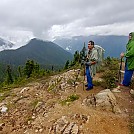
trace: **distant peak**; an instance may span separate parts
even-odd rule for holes
[[[30,42],[34,42],[32,41],[36,42],[35,41],[48,42],[52,42],[50,41],[46,41],[45,39],[45,41],[41,39],[37,38],[34,38],[29,41]]]
[[[34,38],[29,41],[37,41],[35,40],[41,41],[41,39],[35,38]]]

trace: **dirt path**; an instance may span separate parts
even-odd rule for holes
[[[99,92],[103,90],[102,87],[94,87],[94,89],[90,91],[83,90],[83,84],[79,83],[76,89],[73,87],[68,87],[66,90],[55,93],[51,93],[47,91],[48,85],[47,80],[42,80],[42,81],[31,83],[26,86],[27,87],[17,88],[13,89],[11,93],[6,97],[4,101],[0,103],[0,106],[5,105],[8,109],[8,111],[0,114],[0,134],[50,134],[59,134],[54,132],[55,126],[58,124],[58,127],[62,126],[65,122],[75,129],[73,130],[74,134],[78,132],[80,134],[130,134],[129,121],[129,115],[134,112],[132,107],[134,104],[134,100],[127,89],[122,89],[122,93],[113,93],[116,97],[119,106],[121,110],[121,114],[116,114],[112,112],[96,109],[95,106],[90,107],[83,105],[83,101],[86,97]],[[65,100],[69,96],[73,94],[77,94],[79,97],[79,99],[70,103],[67,105],[61,105],[61,100]],[[59,125],[57,122],[59,121]],[[62,129],[62,133],[64,134]]]

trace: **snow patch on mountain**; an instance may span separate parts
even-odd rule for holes
[[[0,39],[0,51],[7,50],[8,49],[10,49],[15,45],[9,41],[5,40],[1,38]]]
[[[67,46],[65,50],[70,51],[71,51],[72,46],[71,48],[71,46]]]

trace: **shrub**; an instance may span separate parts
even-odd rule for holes
[[[69,98],[68,96],[66,100],[62,100],[61,103],[63,105],[68,105],[72,102],[79,99],[79,96],[75,94],[72,94],[74,95],[70,95]]]
[[[96,86],[100,86],[102,84],[100,83],[104,83],[102,81],[94,80],[93,81],[93,85]]]
[[[116,79],[117,75],[116,71],[110,70],[106,70],[102,76],[102,77],[104,80],[104,81],[106,88],[111,88],[109,89],[116,87],[116,83],[117,77]]]

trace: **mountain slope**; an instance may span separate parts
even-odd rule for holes
[[[89,40],[93,40],[95,43],[96,44],[102,46],[105,50],[105,57],[109,56],[114,57],[119,57],[120,53],[123,51],[125,51],[125,44],[127,43],[128,39],[128,37],[126,36],[117,36],[112,35],[108,36],[75,36],[70,39],[64,38],[58,38],[53,42],[59,45],[66,50],[68,50],[68,52],[74,53],[76,50],[81,51],[81,50],[83,47],[84,42],[86,43],[86,47]]]
[[[120,93],[114,93],[113,96],[110,96],[111,92],[112,91],[108,92],[108,98],[104,97],[104,91],[105,89],[99,86],[94,86],[94,89],[89,91],[83,90],[83,76],[81,76],[82,72],[80,74],[79,70],[70,70],[61,74],[56,75],[48,78],[43,78],[39,79],[27,84],[22,87],[16,87],[11,90],[4,90],[0,97],[2,101],[0,106],[1,118],[0,134],[24,134],[22,133],[30,134],[64,134],[111,134],[130,134],[129,126],[130,124],[129,116],[133,111],[134,102],[132,97],[130,96],[129,91],[125,89]],[[109,104],[113,103],[115,107],[118,105],[122,113],[113,113],[108,107],[110,108]],[[99,94],[97,93],[101,93],[101,97],[96,97],[103,100],[100,101],[95,101],[98,103],[94,103],[92,97],[94,97]],[[77,80],[75,87],[73,82],[67,82],[71,80]],[[109,98],[113,100],[108,102]],[[79,79],[76,79],[77,74]],[[104,105],[97,105],[101,103]],[[59,77],[60,81],[57,81]],[[49,85],[53,84],[53,86]],[[51,88],[47,87],[50,86]]]
[[[1,52],[0,53],[0,62],[8,64],[21,65],[25,64],[26,60],[31,59],[29,60],[33,60],[40,64],[45,65],[51,64],[52,65],[61,65],[65,64],[66,61],[72,59],[72,54],[66,51],[62,48],[55,44],[51,42],[49,42],[43,41],[35,38],[31,40],[30,41],[27,45],[21,47],[21,48],[14,50],[5,50]]]
[[[1,38],[0,39],[0,51],[8,49],[11,49],[14,45],[14,44]]]

